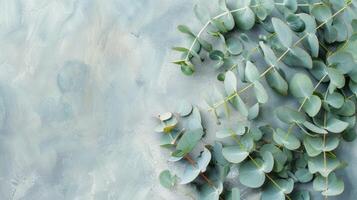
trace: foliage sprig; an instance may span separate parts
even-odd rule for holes
[[[344,189],[344,180],[336,175],[335,170],[342,168],[347,164],[336,156],[336,150],[341,143],[353,141],[356,137],[355,126],[356,116],[355,109],[357,88],[357,1],[329,0],[318,1],[312,0],[286,0],[282,1],[260,0],[236,1],[237,8],[230,9],[224,0],[218,0],[218,9],[223,12],[213,17],[198,6],[194,6],[194,12],[203,25],[198,34],[194,34],[188,26],[181,25],[177,28],[188,37],[190,47],[174,47],[173,50],[182,52],[182,59],[174,61],[185,75],[193,75],[196,68],[206,62],[218,71],[217,79],[223,82],[224,92],[213,88],[206,99],[208,110],[213,113],[218,123],[231,120],[231,108],[235,109],[243,119],[217,131],[215,144],[202,144],[206,131],[201,122],[200,110],[185,101],[175,113],[166,113],[159,116],[160,124],[155,131],[162,133],[162,146],[171,150],[169,161],[177,163],[180,169],[174,173],[165,169],[160,175],[160,183],[170,189],[176,184],[190,184],[196,188],[199,199],[206,200],[227,199],[240,200],[240,189],[229,181],[230,172],[237,168],[239,173],[237,178],[242,185],[251,188],[261,188],[261,200],[309,200],[311,191],[298,189],[298,185],[312,183],[313,189],[325,197],[340,195]],[[269,103],[269,94],[264,86],[265,81],[277,95],[294,97],[299,104],[297,108],[287,105],[276,108],[275,114],[282,127],[274,127],[263,120],[257,120],[262,106]],[[250,106],[241,97],[244,92],[248,92],[252,88],[257,101]],[[260,72],[260,63],[254,57],[262,57],[268,66]],[[212,40],[219,40],[222,45],[211,45]],[[294,73],[287,73],[287,67],[294,68]],[[203,38],[205,31],[210,38]],[[244,85],[240,90],[236,87],[240,84]],[[257,38],[255,32],[261,34]]]

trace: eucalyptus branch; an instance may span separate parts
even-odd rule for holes
[[[184,60],[188,62],[191,52],[192,54],[193,48],[201,35],[204,31],[212,22],[212,20],[215,20],[220,18],[230,13],[234,13],[239,11],[247,9],[249,7],[242,7],[244,8],[240,8],[229,11],[224,12],[214,17],[205,23],[204,25],[195,37],[189,49],[189,53],[186,56]]]
[[[255,84],[251,83],[249,84],[239,91],[230,96],[225,98],[220,102],[217,103],[212,106],[214,107],[208,110],[211,111],[217,108],[223,104],[234,98],[253,86]],[[317,30],[327,23],[328,21],[332,19],[337,15],[347,8],[351,3],[350,1],[349,3],[335,13],[327,19],[327,20],[316,27],[315,30]],[[260,74],[259,78],[263,78],[268,72],[276,67],[274,64],[272,65],[270,65],[264,72]],[[306,33],[298,40],[293,44],[293,47],[295,47],[309,35],[309,33]],[[287,50],[283,52],[281,56],[277,59],[276,63],[280,62],[283,57],[292,49],[288,48]]]

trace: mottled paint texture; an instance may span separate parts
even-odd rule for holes
[[[169,62],[178,56],[171,52],[170,47],[184,42],[175,29],[179,23],[194,25],[196,31],[200,24],[193,22],[192,6],[198,1],[184,0],[176,1],[168,0],[0,0],[0,199],[43,200],[89,200],[134,199],[138,200],[151,199],[192,199],[191,188],[180,187],[174,192],[160,187],[157,178],[160,171],[168,167],[167,153],[158,146],[158,136],[152,131],[155,124],[153,116],[160,112],[172,109],[179,100],[186,99],[202,106],[202,95],[208,90],[207,86],[216,83],[212,70],[206,73],[203,68],[194,78],[181,76],[179,69]],[[343,145],[344,154],[340,155],[351,163],[343,172],[348,186],[344,194],[340,199],[350,199],[357,194],[352,184],[356,184],[357,172],[352,166],[357,166],[357,160],[351,159],[357,147]],[[212,122],[208,113],[204,113],[206,123]],[[246,199],[253,199],[255,195],[246,195]]]

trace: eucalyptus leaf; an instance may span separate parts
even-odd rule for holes
[[[308,169],[304,168],[302,168],[298,169],[295,173],[295,175],[301,183],[305,183],[309,182],[313,179],[313,175],[310,173]]]
[[[328,177],[327,182],[325,177],[319,176],[316,177],[313,182],[313,186],[314,190],[319,191],[321,191],[322,195],[327,196],[335,196],[341,194],[344,190],[344,184],[343,180],[338,178],[335,174],[336,173],[331,173]]]
[[[310,78],[306,75],[302,73],[296,73],[292,78],[290,82],[289,83],[289,88],[292,95],[298,98],[305,97],[307,98],[311,96],[313,92],[313,85]]]
[[[226,41],[224,42],[226,42],[227,50],[231,55],[238,55],[242,53],[243,49],[244,48],[242,42],[241,44],[240,40],[234,37],[228,37]]]
[[[330,117],[328,118],[330,119],[327,119],[326,127],[325,128],[329,131],[335,133],[340,133],[344,131],[348,126],[348,123],[340,120],[332,116]]]
[[[288,194],[292,192],[294,185],[294,183],[292,179],[279,179],[274,181],[278,186],[279,184],[279,188],[273,183],[269,182],[263,189],[261,200],[285,200],[285,194]]]
[[[254,104],[252,107],[249,108],[248,113],[248,119],[251,120],[256,119],[259,114],[259,103]]]
[[[237,80],[235,74],[231,71],[227,71],[225,75],[224,86],[225,86],[225,90],[227,95],[231,95],[235,93],[236,92],[237,84]]]
[[[218,131],[217,130],[216,137],[219,138],[225,138],[238,135],[243,135],[245,133],[246,125],[242,123],[240,123],[236,125],[235,128],[228,128],[222,129]]]
[[[317,141],[314,140],[319,140],[316,142],[322,141],[306,135],[305,135],[303,140],[303,144],[307,153],[310,157],[314,157],[319,155],[320,153],[321,155],[322,150],[320,149],[315,148],[313,144],[313,143]]]
[[[327,70],[326,72],[327,65],[326,67],[325,63],[320,60],[313,60],[313,67],[314,68],[310,69],[311,74],[315,77],[315,79],[320,81],[321,80],[323,81],[321,82],[326,82],[327,79],[323,78],[327,76]]]
[[[262,153],[267,151],[271,153],[273,153],[272,154],[274,158],[274,166],[273,171],[276,172],[280,172],[282,171],[284,166],[287,161],[288,158],[286,154],[278,148],[272,144],[266,144],[262,146],[260,150]]]
[[[356,131],[353,129],[349,129],[345,130],[342,134],[343,139],[348,142],[351,142],[355,140],[357,136]]]
[[[301,32],[305,30],[305,22],[297,15],[293,14],[289,14],[286,18],[287,23],[290,28],[294,31],[297,32]]]
[[[311,95],[310,97],[306,97],[305,103],[304,101],[300,102],[303,103],[303,107],[302,107],[305,112],[311,117],[313,117],[317,115],[320,110],[322,103],[320,98],[316,95]]]
[[[263,52],[265,61],[268,65],[273,66],[277,66],[278,60],[277,62],[277,58],[272,49],[268,46],[262,42],[259,42],[259,45]]]
[[[294,191],[292,194],[291,198],[293,199],[291,200],[310,200],[310,195],[308,191]]]
[[[290,150],[294,150],[299,148],[300,146],[300,142],[298,138],[293,135],[293,133],[288,133],[279,128],[274,132],[273,137],[274,141],[278,144],[283,146]]]
[[[310,55],[304,50],[302,48],[298,47],[294,46],[296,47],[291,48],[283,59],[283,62],[288,65],[294,67],[302,67],[307,69],[311,69],[312,67],[312,59]]]
[[[327,134],[328,132],[324,129],[320,127],[319,127],[312,123],[308,121],[305,121],[303,124],[305,128],[306,128],[311,131],[315,133],[323,134]]]
[[[198,200],[219,200],[220,196],[221,192],[222,194],[223,187],[222,183],[216,183],[214,184],[219,186],[213,186],[209,184],[204,184],[200,191]]]
[[[326,25],[329,26],[331,25],[331,21],[328,21],[331,18],[332,14],[331,9],[325,4],[317,4],[313,6],[311,10],[311,14],[315,17],[317,21],[321,23],[328,22]]]
[[[301,123],[301,124],[305,122],[306,120],[304,114],[303,115],[300,111],[299,113],[298,111],[286,106],[281,106],[283,107],[278,107],[275,111],[277,116],[279,120],[285,123]]]
[[[262,84],[258,81],[256,81],[252,84],[254,85],[254,90],[256,97],[258,101],[258,102],[263,104],[267,102],[268,100],[268,95]]]
[[[165,170],[161,172],[159,176],[160,184],[164,187],[170,189],[175,185],[177,177],[176,176],[171,174],[169,170]]]
[[[245,69],[245,75],[246,79],[250,82],[254,82],[258,80],[260,75],[260,74],[258,70],[254,64],[249,61],[247,61]]]
[[[238,110],[239,113],[243,116],[247,117],[249,113],[248,114],[248,109],[246,105],[242,99],[241,99],[239,95],[237,95],[229,102],[231,102],[233,107]]]
[[[232,163],[240,163],[246,159],[248,157],[249,153],[249,152],[241,148],[243,147],[240,146],[227,146],[229,147],[225,147],[222,149],[222,153],[225,159]]]
[[[308,167],[309,171],[313,174],[317,172],[324,177],[326,177],[337,168],[341,165],[340,161],[338,159],[331,157],[327,157],[325,161],[324,162],[324,157],[322,154],[316,157],[310,158],[309,157],[308,163]]]
[[[232,14],[237,27],[240,29],[245,30],[249,30],[254,26],[255,22],[255,15],[251,8],[247,6],[243,7],[238,7],[243,9],[233,13]]]
[[[335,67],[343,74],[347,74],[349,73],[355,68],[356,64],[356,63],[352,54],[348,52],[344,51],[336,51],[338,52],[334,53],[327,58],[327,60],[328,64]]]
[[[177,144],[176,149],[181,151],[185,154],[191,152],[203,135],[203,133],[202,129],[197,129],[195,130],[190,130],[184,133],[182,137],[180,139]]]
[[[292,42],[293,34],[291,30],[288,25],[278,18],[272,18],[272,23],[275,31],[281,44],[288,48],[292,46]]]
[[[318,57],[319,51],[319,41],[316,35],[314,34],[309,33],[309,35],[307,37],[307,44],[309,51],[310,49],[311,56],[315,58]]]
[[[280,73],[275,69],[274,69],[269,72],[268,72],[266,76],[266,80],[269,86],[277,92],[282,95],[285,96],[288,94],[288,84],[287,82]]]
[[[251,160],[244,162],[239,166],[239,179],[242,184],[248,187],[253,188],[257,188],[263,185],[263,184],[265,180],[265,174],[262,169],[261,167],[263,162],[261,159],[255,159],[255,163]]]
[[[194,160],[195,163],[194,164],[189,162],[186,163],[186,166],[181,174],[179,175],[178,176],[180,180],[179,184],[186,184],[191,182],[195,179],[196,179],[199,174],[206,171],[207,166],[209,163],[211,159],[211,154],[209,150],[205,148],[204,150],[199,157]]]
[[[345,84],[345,79],[342,73],[338,69],[329,67],[325,70],[327,70],[328,75],[330,79],[330,83],[329,88],[330,93],[334,92],[335,88],[342,88]]]
[[[352,100],[348,99],[345,99],[347,100],[343,103],[342,107],[335,111],[335,114],[342,116],[353,116],[355,113],[356,109],[355,104]]]
[[[327,96],[325,100],[328,104],[334,108],[341,108],[344,103],[344,99],[343,95],[337,92],[333,92],[333,93],[327,95]]]
[[[227,200],[240,200],[240,192],[239,188],[235,187],[234,189],[233,187],[229,194],[227,198]]]

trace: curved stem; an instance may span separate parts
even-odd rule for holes
[[[230,13],[232,13],[240,11],[245,9],[248,7],[244,7],[242,8],[236,9],[229,11],[224,12],[214,17],[205,23],[204,25],[195,37],[190,47],[187,55],[186,56],[185,61],[188,61],[189,58],[193,48],[198,40],[200,36],[201,36],[204,31],[209,25],[212,21],[213,20],[217,19]]]

